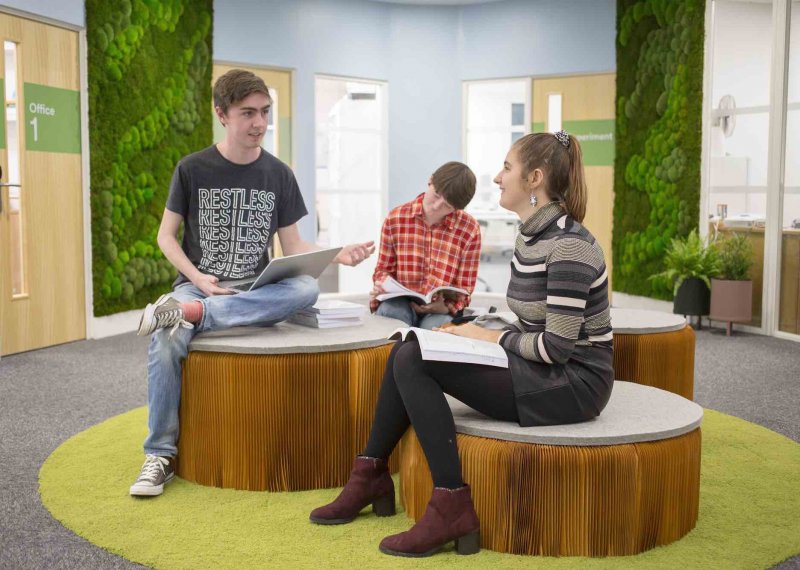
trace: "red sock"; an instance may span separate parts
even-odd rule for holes
[[[200,301],[191,301],[180,304],[184,314],[184,320],[185,320],[191,323],[198,323],[202,319],[204,310],[203,305]]]

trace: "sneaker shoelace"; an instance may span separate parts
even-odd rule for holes
[[[157,328],[168,327],[172,327],[169,335],[170,339],[179,328],[193,329],[194,325],[183,319],[183,312],[179,305],[177,307],[170,309],[166,309],[155,315],[157,324]]]
[[[156,482],[159,472],[165,476],[166,476],[165,470],[164,468],[166,460],[154,455],[147,455],[140,475],[139,480],[148,480],[152,482]]]

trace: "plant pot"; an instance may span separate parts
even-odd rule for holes
[[[752,280],[739,281],[712,279],[709,319],[718,321],[733,322],[749,322],[752,318]]]
[[[704,281],[698,278],[689,278],[683,281],[676,294],[673,303],[673,313],[685,315],[700,316],[708,315],[710,306],[710,292]]]

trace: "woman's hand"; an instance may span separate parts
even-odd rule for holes
[[[496,343],[503,331],[485,329],[471,323],[467,323],[461,325],[436,328],[434,330],[458,336]]]

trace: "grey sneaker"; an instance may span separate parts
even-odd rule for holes
[[[175,474],[174,467],[174,461],[168,457],[163,457],[147,454],[141,472],[138,478],[130,488],[130,495],[135,496],[156,496],[162,494],[164,485],[173,479]]]
[[[184,314],[179,302],[167,294],[158,298],[156,302],[147,305],[142,315],[139,326],[138,333],[139,336],[146,336],[161,328],[172,327],[171,335],[180,327],[191,329],[194,328],[192,324],[184,320]]]

